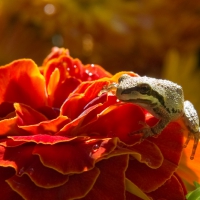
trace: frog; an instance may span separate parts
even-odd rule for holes
[[[187,147],[188,143],[192,137],[194,140],[192,152],[189,159],[193,160],[196,152],[200,137],[199,117],[193,105],[190,101],[184,99],[184,95],[183,90],[181,86],[171,81],[162,79],[153,78],[145,76],[131,76],[127,74],[122,74],[119,78],[117,83],[114,82],[110,84],[102,89],[101,93],[112,90],[115,90],[116,98],[122,102],[127,102],[132,103],[139,106],[143,108],[159,120],[158,123],[151,127],[145,123],[139,122],[143,125],[142,129],[129,134],[142,133],[142,140],[143,140],[149,137],[157,137],[166,127],[170,122],[175,121],[181,117],[186,126],[188,131],[188,135],[183,147]]]

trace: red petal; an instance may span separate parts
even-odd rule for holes
[[[4,181],[7,179],[12,176],[12,175],[16,172],[11,168],[0,167],[0,187],[1,185],[0,199],[5,200],[22,200],[24,199],[20,196],[10,188],[10,186]]]
[[[182,130],[181,126],[177,123],[175,122],[171,122],[158,136],[157,138],[150,137],[148,140],[151,141],[158,146],[162,153],[165,158],[166,159],[176,165],[178,165],[183,148],[183,139],[184,139]],[[150,118],[148,122],[150,124],[156,123],[154,122],[158,121],[154,118]]]
[[[37,186],[45,188],[51,188],[60,186],[64,184],[68,181],[69,178],[68,175],[64,175],[58,172],[53,169],[43,166],[39,159],[35,156],[29,155],[30,156],[26,159],[26,157],[22,157],[22,158],[27,160],[24,162],[23,160],[22,162],[18,161],[18,167],[20,167],[20,169],[18,172],[17,176],[22,176],[23,174],[27,174],[30,178]]]
[[[23,125],[27,125],[36,124],[42,121],[44,121],[48,119],[42,114],[38,112],[29,106],[23,104],[15,103],[14,105],[16,114],[18,119],[17,120],[18,123],[16,124],[23,126]]]
[[[14,176],[7,181],[14,191],[16,191],[22,196],[26,199],[42,199],[40,198],[45,199],[51,200],[60,199],[74,199],[84,197],[93,186],[96,180],[99,175],[99,169],[95,168],[91,170],[80,174],[71,175],[68,182],[63,185],[62,186],[49,189],[45,189],[40,187],[38,187],[27,177],[29,176],[24,175],[21,177]]]
[[[139,160],[139,162],[144,163],[151,168],[153,168],[155,169],[161,166],[163,162],[163,156],[159,148],[153,143],[147,140],[144,140],[143,142],[139,144],[135,144],[134,146],[127,148],[133,151],[134,153],[136,152],[137,154],[132,156],[136,157],[135,158]]]
[[[0,128],[1,126],[0,132],[0,136],[13,135],[25,135],[29,134],[25,131],[21,129],[17,126],[17,121],[18,121],[17,117],[13,117],[15,118],[5,119],[0,121]]]
[[[179,181],[176,177],[177,176],[172,176],[169,180],[165,181],[167,182],[155,191],[148,194],[148,196],[149,196],[155,200],[165,199],[170,200],[185,200],[185,194],[184,194],[182,186]]]
[[[116,141],[111,139],[106,139],[108,140],[91,140],[83,142],[76,142],[76,141],[68,143],[62,143],[55,145],[37,145],[34,150],[34,154],[35,154],[39,155],[40,159],[44,165],[53,168],[61,173],[66,174],[79,173],[85,171],[87,171],[94,167],[94,163],[99,159],[108,154],[113,150],[116,145]]]
[[[58,143],[66,142],[76,140],[81,141],[85,139],[86,138],[88,137],[83,137],[75,138],[77,137],[71,138],[59,136],[55,136],[39,134],[38,135],[28,136],[8,136],[9,139],[10,137],[13,141],[20,142],[33,142],[39,144],[48,144],[52,145]]]
[[[84,65],[83,72],[81,75],[81,79],[84,81],[97,80],[104,77],[111,77],[112,75],[104,69],[101,66],[92,64],[89,64],[85,66]]]
[[[87,133],[87,135],[93,134],[95,133],[102,137],[117,137],[122,141],[127,144],[134,144],[140,140],[141,136],[139,135],[130,136],[130,132],[131,133],[143,127],[137,122],[144,121],[144,115],[142,111],[139,107],[132,104],[125,104],[119,105],[115,104],[117,105],[111,106],[108,108],[103,112],[99,114],[97,119],[93,122],[86,125],[78,130],[80,133]]]
[[[88,106],[85,109],[85,106],[96,98],[103,100],[102,97],[98,97],[98,94],[103,87],[105,85],[106,81],[99,81],[91,83],[89,86],[87,84],[87,88],[84,92],[84,93],[77,94],[77,90],[78,91],[80,92],[79,87],[82,89],[84,88],[81,84],[75,91],[65,102],[62,106],[61,109],[61,114],[67,116],[72,119],[74,119],[78,117]],[[97,101],[96,103],[98,103]],[[102,103],[104,103],[103,101]],[[85,84],[84,85],[85,87]]]
[[[131,160],[130,159],[128,168],[126,172],[126,177],[132,181],[134,183],[141,189],[145,192],[150,192],[155,190],[163,184],[168,179],[169,179],[175,170],[177,166],[173,164],[166,160],[163,161],[162,165],[158,169],[154,169],[150,168],[145,164],[141,163],[136,160]]]
[[[68,78],[57,86],[57,87],[54,94],[54,99],[52,103],[52,106],[59,108],[60,108],[63,103],[67,98],[72,91],[77,88],[77,87],[80,83],[80,81],[79,80],[72,77],[70,78]]]
[[[0,118],[3,118],[10,114],[10,113],[14,112],[15,109],[14,108],[13,103],[8,102],[4,102],[0,104]]]
[[[42,165],[37,156],[32,156],[33,148],[34,150],[35,145],[31,144],[28,145],[26,144],[13,148],[8,148],[4,149],[3,155],[0,162],[0,165],[5,167],[10,166],[14,168],[15,168],[17,177],[18,176],[22,176],[23,174],[27,174],[36,185],[47,188],[56,187],[62,185],[68,181],[68,176],[61,174],[58,172],[50,168],[48,168]]]
[[[125,171],[127,167],[128,161],[128,155],[123,155],[119,156],[116,156],[102,161],[96,164],[96,167],[98,167],[100,171],[100,174],[95,184],[89,193],[82,199],[85,200],[99,200],[106,199],[121,200],[125,200]]]
[[[69,56],[69,50],[67,49],[55,47],[53,47],[50,54],[44,59],[43,66],[47,64],[49,61],[59,57],[59,56],[64,55],[65,55]]]
[[[52,120],[46,121],[44,121],[38,124],[26,126],[20,126],[20,128],[26,131],[30,134],[34,135],[41,134],[47,134],[52,135],[56,133],[68,123],[70,122],[70,119],[65,116],[60,116],[57,118]]]
[[[0,103],[5,102],[14,102],[23,103],[37,108],[45,105],[46,103],[46,95],[44,78],[43,77],[40,73],[38,68],[33,61],[27,59],[21,59],[23,60],[18,60],[0,68],[0,72],[1,76],[0,83],[1,87],[0,94]]]
[[[183,142],[183,134],[182,136],[180,125],[174,122],[175,123],[170,123],[162,132],[157,138],[153,138],[153,137],[146,139],[155,143],[159,148],[164,158],[164,160],[161,166],[155,170],[150,168],[146,165],[139,162],[135,160],[131,160],[129,164],[129,166],[127,170],[127,178],[129,179],[145,192],[150,192],[155,190],[163,184],[166,180],[170,178],[178,166],[178,163],[181,155]],[[155,118],[153,121],[155,122]]]

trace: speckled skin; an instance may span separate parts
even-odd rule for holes
[[[118,84],[112,84],[108,86],[108,90],[116,88],[116,95],[119,100],[126,102],[131,102],[140,106],[144,108],[150,112],[154,116],[160,120],[155,126],[151,127],[144,125],[143,129],[136,132],[143,132],[143,138],[156,135],[158,134],[166,127],[168,123],[177,119],[178,118],[183,117],[189,131],[187,140],[184,146],[186,147],[191,137],[195,138],[194,139],[194,143],[192,153],[190,158],[193,159],[199,140],[200,136],[199,131],[199,119],[197,113],[192,104],[188,101],[184,101],[184,97],[182,87],[170,81],[166,80],[158,79],[147,77],[134,77],[124,74],[119,79]]]
[[[156,112],[155,112],[154,108],[158,108],[162,107],[167,111],[170,118],[170,120],[174,120],[178,118],[183,114],[184,104],[184,100],[182,87],[170,81],[166,80],[152,78],[144,76],[145,77],[132,77],[126,74],[125,74],[120,77],[118,86],[116,92],[116,97],[122,101],[127,101],[132,102],[141,106],[148,110],[153,115],[158,118],[162,118],[162,116]],[[151,90],[148,94],[141,94],[140,90],[140,86],[144,86],[144,84],[150,85],[149,86]],[[141,99],[146,100],[150,100],[149,102],[145,102],[141,101]],[[123,92],[127,90],[127,93]]]

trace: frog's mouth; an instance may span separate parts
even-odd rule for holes
[[[155,102],[151,102],[153,101],[146,99],[142,99],[139,98],[135,99],[131,99],[123,100],[123,102],[130,102],[135,104],[139,104],[148,105],[152,107],[157,105],[157,103]]]

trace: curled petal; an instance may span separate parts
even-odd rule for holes
[[[38,144],[48,144],[52,145],[57,143],[61,143],[75,140],[76,141],[81,141],[86,139],[89,138],[85,136],[81,137],[77,137],[71,138],[60,136],[54,136],[43,134],[37,134],[39,135],[23,136],[9,136],[7,137],[13,140],[13,141],[18,143],[19,142],[32,142]]]
[[[104,110],[104,111],[97,115],[98,117],[92,123],[86,124],[83,128],[79,128],[78,132],[84,133],[91,134],[95,133],[102,137],[117,137],[122,141],[127,144],[132,145],[140,141],[141,137],[139,134],[132,136],[131,133],[142,128],[141,124],[139,124],[139,121],[143,121],[145,120],[144,115],[142,111],[139,107],[132,104],[122,104],[116,105],[118,104],[111,106]]]
[[[108,154],[113,150],[116,145],[116,141],[113,139],[106,139],[104,140],[90,140],[83,142],[76,142],[76,141],[68,143],[62,143],[55,145],[37,145],[34,150],[33,154],[35,154],[39,156],[42,163],[46,166],[54,169],[61,173],[65,174],[78,173],[85,171],[87,171],[94,167],[95,162],[99,159]]]
[[[159,187],[164,184],[166,180],[170,178],[170,177],[174,172],[177,166],[174,164],[173,164],[166,160],[164,160],[161,166],[157,169],[155,174],[155,169],[150,168],[145,164],[139,162],[135,159],[136,160],[131,160],[130,159],[128,168],[126,172],[126,177],[129,179],[141,189],[145,192],[147,193],[155,190]]]
[[[61,114],[67,116],[72,119],[74,119],[80,115],[88,106],[86,107],[91,101],[97,97],[98,99],[98,94],[105,84],[105,81],[97,81],[95,82],[94,82],[89,85],[87,85],[87,89],[82,93],[77,93],[77,89],[75,92],[75,93],[70,96],[61,107]],[[80,87],[81,89],[84,88],[81,83],[81,85],[78,88]],[[80,92],[80,90],[78,91]],[[99,98],[101,98],[100,96]],[[85,84],[84,85],[85,87]]]
[[[29,177],[34,183],[36,185],[40,187],[47,188],[52,188],[60,186],[64,184],[68,181],[69,177],[70,176],[61,174],[53,169],[46,167],[41,163],[38,157],[29,155],[29,156],[25,162],[18,163],[18,167],[22,167],[18,171],[17,176],[21,176],[25,174],[27,174]],[[24,156],[23,159],[26,159]]]
[[[146,139],[154,143],[160,150],[162,154],[164,159],[161,166],[160,167],[156,169],[156,173],[155,174],[155,169],[151,169],[146,165],[137,161],[138,160],[130,160],[129,162],[129,166],[126,173],[127,178],[131,180],[133,182],[140,188],[147,193],[155,190],[162,185],[172,176],[176,169],[177,169],[182,150],[183,140],[183,136],[181,130],[181,126],[174,122],[168,125],[157,138],[153,138],[153,137]],[[151,125],[156,122],[156,118],[151,118],[152,121],[147,122],[152,124]]]
[[[12,200],[10,199],[17,200],[23,200],[23,198],[10,188],[10,186],[4,181],[7,179],[13,175],[14,175],[15,171],[11,168],[4,167],[0,167],[0,187],[1,185],[0,199],[5,200]]]
[[[68,117],[64,116],[60,116],[55,119],[41,122],[38,124],[26,126],[18,126],[22,129],[26,131],[31,135],[43,134],[47,134],[52,135],[56,133],[61,130],[64,126],[65,125],[70,122],[70,119]]]
[[[35,124],[39,123],[39,122],[47,120],[47,118],[42,114],[35,110],[29,106],[23,104],[15,103],[14,105],[17,118],[17,123],[19,126]]]
[[[185,200],[185,196],[183,188],[176,176],[173,175],[169,180],[168,180],[159,188],[157,190],[150,193],[148,193],[148,197],[149,196],[154,199],[161,199],[163,198],[171,200],[172,199]]]
[[[16,117],[12,117],[14,118],[5,119],[0,121],[0,128],[1,126],[0,132],[0,136],[4,136],[11,135],[9,136],[22,135],[20,136],[25,135],[29,134],[25,131],[19,128],[17,124],[18,120],[18,118]]]
[[[125,200],[125,171],[127,167],[128,161],[128,155],[122,155],[120,156],[112,157],[108,159],[103,160],[95,165],[100,170],[100,174],[96,182],[90,192],[82,199],[85,200],[93,200],[93,199],[97,200],[108,199],[121,200]]]
[[[69,178],[68,182],[61,186],[48,189],[39,187],[35,185],[27,175],[23,175],[22,177],[14,176],[6,181],[14,191],[15,191],[19,194],[25,199],[40,199],[41,197],[44,199],[52,200],[59,199],[76,199],[83,197],[90,191],[97,179],[100,173],[98,168],[93,168],[92,170],[79,174],[71,175]]]
[[[83,71],[81,75],[82,78],[80,78],[84,81],[97,80],[104,77],[111,77],[111,74],[101,67],[102,66],[91,64],[87,64],[89,65],[84,66]]]
[[[59,83],[54,92],[54,93],[50,94],[54,97],[51,101],[51,105],[55,107],[60,108],[63,103],[74,89],[80,84],[80,80],[79,80],[75,78],[71,77],[69,78],[68,78],[64,81],[60,83]]]
[[[43,66],[45,66],[49,61],[57,58],[62,55],[70,56],[69,55],[69,50],[64,48],[53,47],[51,53],[45,58],[43,62]]]
[[[154,169],[158,168],[162,165],[163,161],[163,156],[159,148],[154,143],[147,140],[144,140],[143,142],[139,144],[135,144],[134,146],[128,148],[130,149],[134,152],[137,152],[137,154],[134,154],[133,152],[132,156],[136,158],[139,162],[144,163],[149,167]]]
[[[68,181],[68,176],[61,174],[58,172],[50,168],[48,168],[42,165],[42,164],[37,156],[33,156],[32,153],[35,147],[36,146],[30,143],[29,145],[25,144],[14,148],[7,148],[3,150],[5,150],[2,158],[1,159],[0,165],[6,167],[10,166],[14,168],[16,172],[16,176],[22,176],[23,174],[27,174],[36,185],[42,187],[47,188],[56,187],[62,185],[66,182]]]
[[[47,96],[46,95],[45,83],[44,78],[40,73],[38,68],[35,63],[31,60],[25,59],[21,60],[18,60],[0,68],[0,74],[4,74],[3,75],[0,80],[1,89],[0,92],[0,103],[5,102],[14,102],[23,103],[31,106],[35,108],[37,108],[46,105]]]

